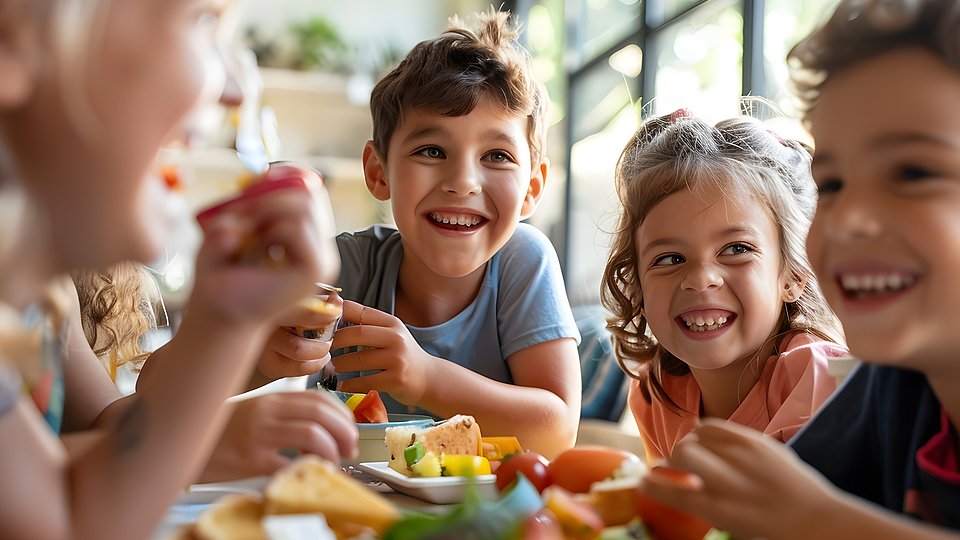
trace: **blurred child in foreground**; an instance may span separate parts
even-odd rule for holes
[[[85,445],[63,446],[56,436],[63,409],[62,365],[67,346],[88,346],[68,320],[72,293],[65,274],[80,268],[105,268],[124,260],[154,261],[172,227],[171,196],[159,173],[155,156],[162,145],[187,139],[185,119],[198,102],[226,101],[228,73],[217,42],[218,16],[231,2],[182,0],[119,2],[67,0],[12,0],[0,9],[0,212],[0,394],[0,499],[0,538],[147,538],[181,488],[196,476],[216,442],[226,420],[224,401],[246,383],[264,343],[285,310],[313,291],[314,282],[335,279],[338,267],[325,199],[303,193],[322,194],[319,179],[304,168],[279,167],[265,173],[265,181],[288,178],[304,188],[280,190],[227,207],[208,224],[197,262],[197,278],[177,343],[143,392],[108,427],[86,434]],[[283,253],[277,264],[249,264],[236,256],[245,245],[258,254]],[[23,384],[30,387],[34,403],[22,395]]]

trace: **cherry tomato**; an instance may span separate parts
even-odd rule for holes
[[[627,451],[603,446],[582,446],[572,448],[561,453],[551,462],[548,471],[553,483],[575,493],[587,493],[593,483],[609,477],[627,460],[639,462],[639,457]]]
[[[498,491],[502,491],[512,484],[518,473],[526,476],[537,490],[541,492],[552,483],[548,472],[549,462],[541,455],[534,452],[527,451],[520,453],[514,454],[504,459],[496,471],[496,486]]]

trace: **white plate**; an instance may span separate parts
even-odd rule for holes
[[[432,503],[443,504],[462,502],[466,487],[470,481],[475,482],[482,497],[488,499],[496,499],[498,495],[495,484],[496,476],[492,474],[486,475],[480,475],[471,479],[466,477],[415,478],[403,475],[389,468],[388,462],[368,462],[357,465],[360,469],[377,478],[397,491]]]

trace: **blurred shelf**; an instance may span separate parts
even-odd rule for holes
[[[360,156],[364,144],[372,135],[372,122],[369,109],[369,98],[373,83],[369,76],[361,74],[348,74],[313,71],[305,72],[265,68],[261,68],[264,81],[263,103],[276,111],[279,133],[286,154],[297,156]]]

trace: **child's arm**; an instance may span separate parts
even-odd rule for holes
[[[376,374],[342,381],[341,390],[352,392],[365,392],[371,389],[385,391],[402,403],[426,409],[439,416],[448,417],[457,414],[470,414],[476,418],[484,433],[492,435],[517,435],[524,447],[551,457],[575,444],[581,397],[577,349],[573,339],[557,339],[522,349],[508,359],[515,384],[497,382],[447,360],[430,355],[423,350],[400,319],[381,311],[352,302],[344,301],[343,319],[357,325],[339,329],[334,340],[334,348],[361,346],[370,348],[336,357],[333,361],[339,372],[383,370]]]
[[[255,359],[250,358],[248,340],[265,334],[255,326],[232,324],[206,324],[189,339],[205,362],[191,362],[186,354],[167,369],[158,370],[156,388],[140,394],[123,412],[116,424],[94,440],[86,441],[80,454],[70,457],[45,428],[33,405],[22,399],[15,411],[0,419],[0,436],[5,442],[0,453],[0,471],[8,494],[0,508],[0,530],[7,539],[26,532],[33,538],[146,538],[178,491],[197,473],[223,425],[222,402],[242,382]],[[178,370],[191,375],[181,377]]]
[[[702,425],[676,446],[670,460],[672,467],[695,473],[703,480],[701,488],[678,485],[656,474],[647,475],[641,488],[646,494],[660,501],[704,518],[717,528],[729,531],[736,537],[805,540],[809,539],[884,538],[894,539],[911,538],[937,539],[960,538],[956,533],[951,533],[886,510],[836,489],[815,470],[804,463],[783,444],[754,430],[728,422],[704,420]]]
[[[121,394],[103,366],[87,342],[81,322],[81,311],[75,287],[71,284],[66,289],[71,298],[69,311],[66,315],[67,333],[66,352],[63,364],[65,399],[62,433],[69,433],[103,426],[123,406],[115,403],[121,399]]]
[[[142,390],[113,425],[83,455],[68,458],[24,399],[13,411],[0,418],[0,471],[7,494],[0,508],[0,536],[6,538],[29,531],[31,537],[147,538],[179,490],[197,474],[219,436],[227,417],[224,399],[241,388],[257,360],[257,354],[283,311],[311,292],[315,281],[329,281],[335,273],[337,256],[329,239],[333,231],[323,226],[317,214],[330,208],[315,208],[313,199],[298,193],[276,191],[252,204],[239,204],[209,226],[197,263],[197,281],[176,341],[167,348],[170,356],[157,363],[150,386]],[[252,264],[239,262],[236,253],[249,239],[254,230],[262,248],[284,253],[279,264]]]
[[[306,339],[291,333],[278,325],[269,336],[261,352],[257,367],[240,391],[246,391],[255,389],[284,377],[295,377],[312,374],[320,371],[330,360],[330,342]],[[163,356],[161,348],[150,355],[137,378],[137,389],[143,388],[153,376],[154,367],[159,361],[151,361],[156,355]],[[296,319],[301,322],[306,319]]]

